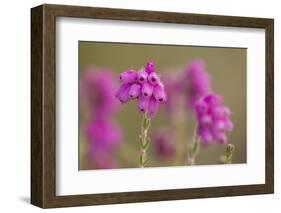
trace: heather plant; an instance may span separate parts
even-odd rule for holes
[[[155,70],[155,64],[151,61],[146,64],[145,68],[137,71],[132,69],[125,71],[120,74],[120,78],[121,84],[116,96],[122,104],[124,104],[130,101],[137,100],[138,102],[138,110],[142,115],[141,132],[139,136],[140,144],[140,153],[139,166],[144,167],[148,159],[147,155],[147,151],[149,144],[150,139],[148,135],[151,119],[158,113],[159,105],[167,100],[167,97],[164,86]]]

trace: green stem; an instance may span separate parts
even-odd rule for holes
[[[197,125],[195,128],[194,135],[192,143],[187,145],[187,155],[186,164],[189,165],[194,165],[195,163],[195,159],[198,153],[200,148],[199,137],[197,133]]]
[[[147,113],[144,113],[143,116],[142,124],[141,128],[141,132],[139,137],[140,139],[140,156],[139,167],[141,168],[145,167],[145,165],[147,162],[147,151],[149,144],[150,140],[148,136],[148,132],[150,125],[150,118],[147,117]]]
[[[232,162],[233,154],[235,147],[233,144],[228,144],[226,149],[225,162],[227,164],[231,164]]]

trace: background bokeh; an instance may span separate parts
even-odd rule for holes
[[[230,108],[233,113],[231,118],[235,126],[233,131],[228,133],[229,142],[235,145],[235,152],[233,158],[233,163],[246,163],[246,78],[246,60],[247,50],[243,48],[203,47],[169,45],[133,44],[96,42],[79,41],[79,75],[82,76],[85,68],[92,66],[99,68],[110,68],[116,75],[116,80],[118,83],[118,75],[123,71],[130,69],[139,69],[145,66],[146,62],[153,60],[156,64],[157,73],[162,73],[168,70],[176,73],[183,68],[191,61],[199,58],[204,60],[207,69],[212,79],[212,87],[215,92],[221,94],[224,98],[224,103]],[[138,135],[139,135],[142,115],[137,111],[137,106],[136,101],[132,101],[127,104],[123,105],[113,119],[121,128],[123,132],[123,138],[121,144],[115,152],[114,157],[120,168],[127,168],[138,167],[139,159],[138,155],[139,147]],[[193,137],[195,124],[195,120],[191,112],[186,112],[186,119],[181,119],[176,126],[178,135],[173,142],[177,152],[177,156],[172,159],[160,159],[156,157],[152,147],[149,148],[149,160],[147,166],[182,166],[187,143],[190,143]],[[82,107],[80,107],[79,158],[79,169],[94,169],[88,155],[88,142],[85,133],[85,125],[89,113]],[[209,146],[201,148],[200,152],[196,159],[196,165],[214,164],[218,164],[220,156],[225,153],[226,146],[219,144],[213,144]],[[157,130],[170,125],[170,120],[166,115],[165,111],[162,106],[156,117],[152,119],[150,134]]]

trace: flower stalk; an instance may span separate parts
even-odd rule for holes
[[[195,159],[199,152],[200,148],[200,142],[199,137],[197,133],[197,127],[195,127],[194,137],[193,138],[193,142],[190,144],[188,144],[187,149],[187,157],[186,164],[189,165],[194,165],[195,163]]]
[[[231,164],[232,162],[233,155],[235,147],[233,144],[228,144],[226,149],[225,162],[227,164]]]
[[[148,131],[150,126],[150,118],[148,118],[147,113],[144,113],[143,116],[142,124],[141,129],[141,133],[139,137],[140,139],[140,156],[139,167],[141,168],[145,167],[145,163],[146,164],[148,160],[147,154],[148,146],[149,148],[150,139],[148,135]]]

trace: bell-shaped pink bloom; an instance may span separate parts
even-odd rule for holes
[[[142,91],[141,91],[143,96],[148,98],[151,97],[152,93],[153,93],[153,89],[154,89],[152,85],[148,83],[144,83],[142,86]]]
[[[158,75],[156,74],[158,73],[153,72],[148,75],[148,79],[149,83],[155,86],[156,85],[160,84],[161,83]]]
[[[122,84],[117,93],[116,96],[120,101],[121,103],[125,103],[131,99],[129,92],[130,90],[131,84]]]
[[[222,131],[216,131],[212,134],[214,135],[214,138],[218,143],[223,144],[227,144],[227,140],[228,142],[226,134]]]
[[[142,71],[138,71],[137,74],[137,79],[140,84],[142,84],[146,82],[147,80],[148,75],[145,71],[141,70]]]
[[[164,88],[164,86],[157,85],[154,87],[153,94],[153,95],[157,101],[162,102],[166,101],[166,94]]]
[[[140,95],[138,99],[138,108],[140,112],[143,112],[141,113],[147,112],[148,108],[149,102],[150,99],[141,95]]]
[[[223,100],[222,96],[215,94],[209,94],[202,99],[198,101],[195,107],[197,116],[198,128],[198,134],[203,144],[209,144],[214,141],[223,144],[227,143],[227,139],[226,132],[232,130],[234,125],[230,119],[231,112],[228,107],[223,105]]]
[[[148,108],[148,116],[150,117],[154,117],[156,114],[158,110],[159,106],[159,102],[153,97],[151,97],[149,101]]]
[[[208,105],[202,100],[198,100],[196,104],[195,110],[196,108],[196,113],[199,115],[205,114],[206,113],[208,109]]]
[[[149,74],[155,71],[155,63],[152,61],[151,61],[147,63],[145,69],[145,71]]]
[[[206,125],[210,125],[212,122],[212,117],[210,115],[206,114],[202,115],[199,115],[198,118],[200,124],[206,126]]]
[[[137,78],[137,74],[136,71],[132,70],[130,70],[128,71],[122,72],[119,77],[121,82],[124,83],[132,83],[136,82]]]
[[[137,84],[134,84],[130,86],[129,92],[129,96],[133,99],[138,97],[141,93],[141,85]]]
[[[230,131],[232,131],[234,127],[234,125],[231,120],[230,120],[228,116],[227,116],[224,118],[223,119],[225,127],[225,130]]]

